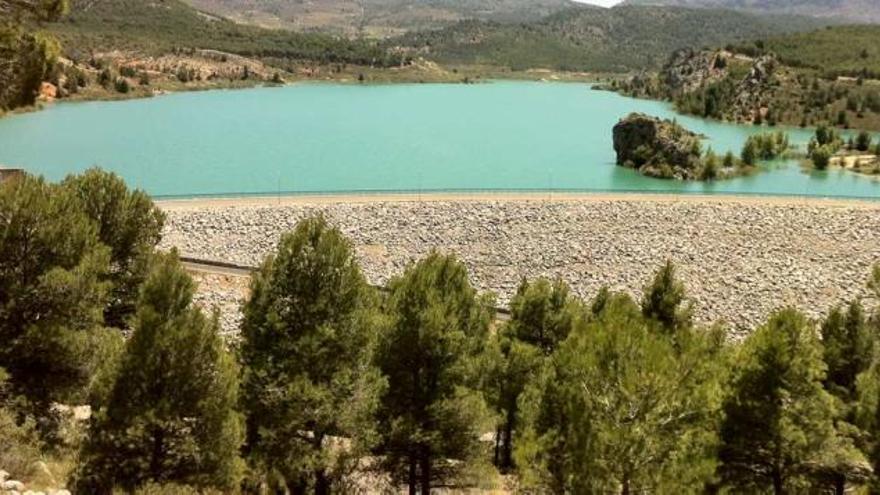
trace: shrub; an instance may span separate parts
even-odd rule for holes
[[[830,160],[833,154],[830,146],[826,145],[822,145],[813,150],[811,157],[814,167],[818,170],[826,170],[830,164]]]
[[[131,89],[127,79],[121,77],[116,79],[114,86],[115,90],[119,93],[125,94],[129,93],[130,89]]]

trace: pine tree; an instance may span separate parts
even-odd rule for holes
[[[514,435],[517,430],[518,401],[527,381],[536,373],[546,357],[553,353],[570,332],[583,311],[582,307],[570,293],[568,286],[560,280],[552,282],[542,278],[534,282],[523,281],[510,304],[511,320],[492,340],[491,348],[495,355],[489,391],[490,401],[501,419],[496,429],[496,465],[506,470],[513,466],[512,459]]]
[[[128,318],[133,314],[138,295],[138,289],[146,276],[149,256],[160,240],[165,217],[145,192],[138,190],[130,191],[120,176],[94,168],[80,174],[67,177],[62,185],[80,202],[81,208],[97,225],[99,240],[111,249],[111,271],[106,278],[111,284],[111,297],[105,312],[105,321],[108,326],[126,328]]]
[[[862,305],[857,301],[852,301],[845,313],[838,307],[833,309],[823,323],[821,329],[824,361],[827,367],[826,389],[846,403],[853,401],[856,394],[856,377],[870,366],[875,350],[875,337],[868,327]]]
[[[379,416],[382,439],[379,451],[384,455],[384,466],[394,480],[408,484],[409,494],[428,494],[435,483],[447,479],[481,454],[479,435],[492,428],[476,371],[487,340],[490,317],[488,302],[478,297],[468,281],[466,267],[452,257],[434,253],[409,267],[402,276],[391,281],[389,307],[392,321],[379,346],[378,362],[383,373],[387,376],[389,388],[382,401]]]
[[[692,323],[692,309],[690,305],[684,305],[686,297],[684,285],[677,279],[675,265],[668,259],[662,268],[657,271],[651,284],[645,289],[641,304],[642,312],[646,318],[656,321],[667,332],[672,333],[678,330],[689,328]]]
[[[12,394],[25,396],[32,406],[34,415],[45,417],[52,402],[68,402],[82,399],[93,372],[102,358],[93,351],[101,342],[111,338],[102,328],[101,312],[105,304],[107,288],[101,280],[108,270],[109,252],[99,242],[94,224],[78,209],[77,202],[56,186],[48,184],[41,178],[26,176],[21,179],[6,182],[0,188],[0,288],[0,366],[9,371]]]
[[[515,450],[526,488],[540,492],[567,493],[669,493],[696,492],[714,477],[715,465],[716,430],[720,416],[721,348],[718,340],[708,334],[683,330],[674,337],[655,330],[656,326],[642,315],[639,307],[627,295],[609,295],[597,317],[587,324],[576,327],[551,361],[551,365],[539,379],[530,384],[522,399],[525,436]]]
[[[745,144],[742,150],[741,155],[742,162],[746,165],[750,166],[754,166],[756,164],[758,151],[756,145],[753,140],[748,140]]]
[[[821,345],[810,322],[796,310],[788,309],[772,315],[767,323],[750,335],[739,350],[730,393],[724,404],[725,419],[721,429],[722,446],[720,452],[722,479],[735,490],[756,491],[770,491],[780,494],[795,490],[803,490],[822,482],[825,472],[848,472],[860,469],[864,461],[850,441],[835,429],[835,419],[840,414],[835,399],[821,386],[826,377]]]
[[[76,492],[84,494],[107,494],[117,487],[130,491],[148,483],[174,482],[200,487],[232,489],[240,482],[243,465],[238,455],[243,435],[241,415],[236,411],[238,397],[238,368],[219,335],[218,318],[208,318],[192,304],[195,285],[179,263],[176,252],[166,255],[158,255],[141,291],[133,326],[133,333],[117,366],[118,371],[105,406],[94,411],[89,438],[80,457],[80,467],[76,477]]]
[[[375,295],[364,279],[350,242],[321,216],[300,221],[294,232],[282,237],[275,256],[267,259],[252,282],[250,299],[245,304],[241,354],[244,365],[243,384],[248,434],[247,449],[254,463],[266,471],[281,473],[290,491],[301,492],[310,488],[317,494],[326,494],[339,487],[357,462],[375,443],[374,415],[384,383],[378,371],[372,364],[378,324]],[[340,450],[331,437],[341,437],[351,440],[350,448]]]

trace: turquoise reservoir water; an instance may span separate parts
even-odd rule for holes
[[[126,180],[156,196],[271,194],[282,192],[380,191],[392,190],[541,190],[550,189],[775,194],[880,197],[880,182],[841,171],[804,173],[796,163],[764,165],[765,172],[749,177],[711,183],[686,183],[646,178],[614,164],[611,129],[620,118],[633,111],[677,119],[687,127],[709,137],[707,143],[720,153],[739,150],[749,133],[761,132],[758,128],[717,123],[676,115],[668,105],[591,90],[587,85],[520,82],[501,82],[477,85],[403,85],[369,86],[314,84],[244,90],[182,93],[144,100],[59,104],[45,111],[0,119],[0,163],[21,167],[54,180],[97,164],[122,175]],[[807,130],[791,129],[793,141],[804,144],[810,136]]]

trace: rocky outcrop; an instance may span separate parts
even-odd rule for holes
[[[726,73],[726,56],[720,52],[704,51],[697,51],[690,49],[683,49],[675,52],[660,73],[661,79],[671,91],[688,93],[698,89],[703,86],[723,79]]]
[[[755,120],[760,111],[763,118],[766,96],[771,89],[772,78],[778,62],[774,57],[768,55],[756,59],[745,78],[737,84],[732,109],[746,120]]]
[[[613,129],[613,140],[618,165],[637,169],[641,174],[653,177],[686,180],[697,180],[700,176],[701,162],[700,137],[669,120],[663,120],[643,114],[634,113],[618,122]]]

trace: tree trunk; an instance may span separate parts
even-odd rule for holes
[[[501,467],[500,462],[501,464],[500,455],[500,448],[502,440],[502,430],[500,425],[496,427],[494,450],[494,454],[493,463],[496,467]]]
[[[783,479],[781,473],[777,470],[775,470],[772,476],[773,488],[775,495],[784,495],[785,492]]]
[[[314,491],[315,495],[330,495],[331,483],[324,467],[320,467],[314,470],[314,484],[315,482]],[[317,452],[321,452],[323,448],[323,440],[325,436],[323,433],[316,430],[314,433],[314,450]]]
[[[625,475],[622,481],[621,490],[621,495],[630,495],[630,489],[631,491],[629,476]]]
[[[420,461],[421,489],[421,495],[430,495],[431,479],[431,465],[428,447],[425,447],[421,455]]]
[[[160,428],[155,428],[152,435],[153,439],[150,461],[150,475],[153,481],[158,482],[162,481],[162,466],[164,447],[164,431]]]
[[[839,474],[835,476],[834,485],[834,491],[835,495],[845,495],[846,482],[846,478],[843,474]]]
[[[512,452],[512,434],[515,418],[514,412],[509,409],[504,427],[503,440],[504,441],[503,446],[502,466],[506,471],[513,467]]]
[[[306,481],[302,479],[297,479],[291,482],[288,482],[288,490],[291,495],[306,495],[306,491],[307,485]]]
[[[417,495],[417,483],[416,458],[414,454],[410,454],[408,461],[409,466],[408,481],[409,495]]]
[[[330,488],[331,483],[326,474],[326,471],[322,468],[315,471],[315,495],[330,495]]]

